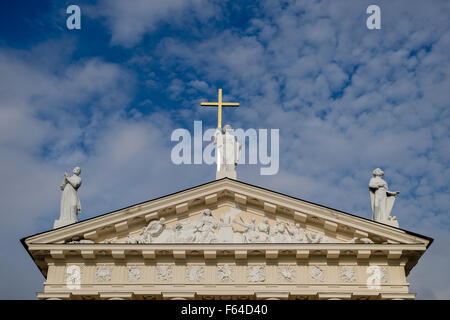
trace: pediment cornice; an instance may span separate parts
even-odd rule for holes
[[[380,238],[380,242],[397,243],[418,243],[427,245],[431,242],[429,238],[419,236],[406,231],[336,210],[285,195],[241,182],[225,178],[159,198],[138,204],[64,227],[46,232],[24,239],[26,244],[39,243],[63,243],[75,238],[95,241],[103,237],[107,234],[121,233],[131,230],[133,226],[145,224],[152,220],[162,217],[174,216],[178,218],[184,217],[191,208],[204,208],[213,206],[220,202],[227,201],[237,203],[243,207],[257,209],[274,218],[278,216],[323,230],[325,232],[337,233],[341,232],[351,236]]]

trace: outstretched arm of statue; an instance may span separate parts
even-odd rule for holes
[[[395,191],[387,191],[387,195],[391,196],[395,196],[399,194],[401,192]]]
[[[63,181],[60,187],[62,191],[63,190],[64,190],[65,187],[67,183],[67,178],[68,176],[66,172],[65,171]]]

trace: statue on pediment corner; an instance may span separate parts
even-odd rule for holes
[[[77,216],[81,211],[81,205],[79,197],[77,191],[81,185],[82,181],[81,176],[80,178],[81,170],[78,166],[73,169],[73,175],[69,177],[66,171],[64,174],[64,178],[60,188],[62,192],[60,208],[60,218],[54,221],[54,229],[57,228],[74,223],[78,222]]]
[[[399,227],[396,217],[390,216],[396,197],[400,193],[398,192],[388,191],[388,185],[386,181],[382,179],[384,172],[380,168],[376,168],[373,172],[373,176],[369,182],[369,188],[371,201],[372,215],[373,220],[379,222],[383,223],[388,224],[395,227]]]

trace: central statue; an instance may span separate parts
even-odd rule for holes
[[[236,168],[239,158],[239,153],[242,146],[241,144],[237,142],[235,137],[232,133],[232,129],[230,125],[225,125],[224,130],[216,129],[214,137],[214,143],[216,146],[216,158],[217,166],[216,179],[220,179],[226,177],[234,179],[237,179]]]
[[[239,103],[226,102],[222,102],[222,89],[219,89],[218,96],[218,102],[202,102],[201,105],[207,107],[218,107],[218,125],[214,135],[213,143],[216,145],[216,161],[217,165],[216,180],[226,177],[233,179],[237,179],[236,168],[239,159],[239,155],[242,145],[237,142],[230,125],[225,125],[222,131],[222,107],[239,107]]]

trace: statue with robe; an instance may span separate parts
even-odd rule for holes
[[[81,205],[80,200],[78,196],[77,191],[81,185],[82,179],[81,181],[80,175],[81,171],[80,167],[75,167],[73,170],[73,175],[69,177],[67,173],[64,173],[64,178],[62,183],[60,187],[62,191],[61,201],[60,208],[60,219],[54,221],[54,228],[60,227],[77,222],[77,216],[81,211]]]
[[[213,215],[211,209],[205,209],[197,220],[194,221],[194,242],[201,243],[210,243],[217,242],[217,237],[214,230],[219,226],[216,219]]]
[[[398,192],[388,191],[388,185],[386,181],[382,179],[384,172],[380,168],[376,168],[373,172],[373,176],[369,182],[369,188],[371,201],[371,205],[373,216],[373,220],[379,222],[387,224],[398,227],[398,222],[395,217],[390,216],[396,197],[400,193]]]
[[[234,179],[237,177],[236,172],[236,168],[239,158],[239,153],[242,146],[241,144],[237,142],[235,137],[232,132],[232,129],[230,125],[225,125],[222,133],[222,130],[218,128],[215,132],[213,142],[216,146],[216,158],[217,166],[216,179],[227,177]]]

